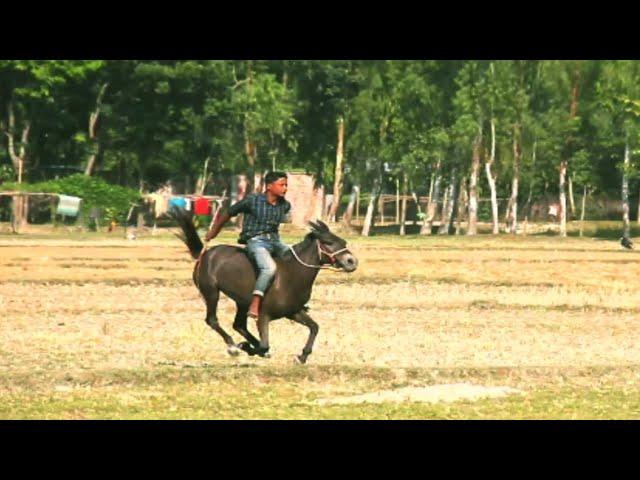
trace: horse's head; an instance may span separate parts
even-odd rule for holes
[[[316,222],[308,222],[312,229],[308,236],[317,241],[320,260],[320,264],[329,264],[340,267],[346,272],[352,272],[356,270],[358,263],[357,258],[346,248],[347,242],[331,232],[326,224],[319,220]]]

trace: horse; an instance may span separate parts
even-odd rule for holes
[[[309,328],[309,336],[301,354],[296,356],[295,361],[303,365],[311,353],[319,328],[318,324],[308,315],[306,304],[310,298],[313,284],[321,268],[328,268],[349,273],[355,271],[359,260],[348,250],[346,241],[330,231],[329,227],[321,221],[309,222],[311,230],[302,241],[290,247],[290,251],[275,259],[277,267],[275,276],[263,299],[257,323],[260,341],[247,330],[247,315],[257,274],[257,268],[244,247],[222,244],[206,249],[197,233],[190,213],[179,209],[172,209],[169,213],[183,230],[178,236],[187,246],[192,257],[197,260],[193,273],[193,280],[206,304],[206,323],[222,337],[230,355],[236,356],[243,351],[252,356],[269,357],[269,322],[282,318],[288,318]],[[237,344],[219,324],[216,311],[221,292],[232,299],[237,307],[233,328],[247,340]]]

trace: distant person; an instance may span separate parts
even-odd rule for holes
[[[634,249],[634,245],[632,240],[624,236],[620,238],[620,243],[622,246],[623,247],[627,249]]]

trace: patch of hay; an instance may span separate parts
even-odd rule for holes
[[[501,397],[511,394],[519,394],[523,391],[507,387],[491,387],[462,383],[455,384],[444,384],[425,387],[407,387],[399,389],[381,391],[346,397],[335,397],[324,399],[318,399],[314,403],[319,405],[338,404],[374,403],[395,402],[426,402],[430,403],[447,402],[453,402],[463,400],[476,400],[489,397]]]

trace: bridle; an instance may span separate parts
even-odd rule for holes
[[[329,252],[323,249],[322,249],[320,241],[316,239],[317,246],[318,250],[318,253],[320,261],[322,260],[322,254],[326,255],[329,259],[331,265],[334,265],[336,261],[335,256],[343,252],[348,251],[350,251],[346,247],[339,250],[333,252]]]
[[[348,248],[343,248],[334,252],[330,252],[325,250],[321,247],[321,242],[316,238],[316,243],[319,259],[322,262],[322,254],[326,255],[329,259],[331,266],[319,265],[311,265],[306,263],[300,259],[292,246],[289,247],[297,261],[303,265],[310,268],[325,269],[332,269],[336,271],[344,271],[341,269],[333,266],[336,262],[335,256],[346,251],[350,253]]]

